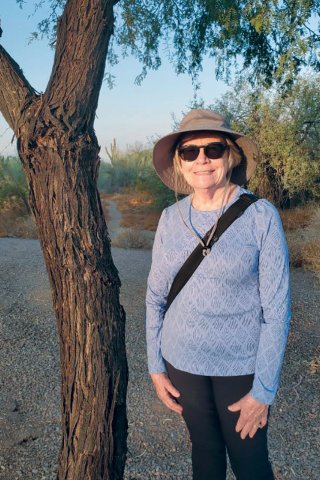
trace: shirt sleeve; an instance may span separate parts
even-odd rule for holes
[[[257,208],[261,210],[257,217],[257,226],[260,245],[259,270],[259,287],[262,310],[262,318],[261,331],[257,355],[253,386],[250,393],[257,400],[266,404],[271,404],[275,397],[278,387],[287,339],[291,315],[290,308],[289,261],[287,244],[280,217],[278,212],[274,206],[265,200],[261,200],[261,202],[257,202]]]
[[[166,208],[160,218],[155,236],[152,253],[152,263],[147,283],[146,304],[146,332],[148,363],[149,373],[158,373],[165,372],[166,368],[164,362],[161,352],[161,340],[162,328],[165,311],[167,297],[169,289],[169,279],[168,270],[164,253],[164,234],[166,227]]]

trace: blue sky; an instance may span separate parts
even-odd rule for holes
[[[179,118],[182,111],[186,111],[186,106],[193,100],[193,90],[191,79],[185,75],[176,75],[172,67],[163,56],[163,64],[157,72],[150,71],[140,87],[134,84],[135,77],[140,73],[141,65],[132,58],[121,59],[119,65],[113,68],[112,72],[116,77],[116,85],[111,91],[105,81],[102,86],[98,107],[95,128],[101,149],[100,156],[106,159],[105,146],[109,146],[114,137],[122,150],[136,142],[147,144],[153,136],[166,134],[172,130],[172,112]],[[48,46],[46,39],[28,44],[30,33],[36,29],[37,21],[45,16],[46,10],[42,9],[34,16],[29,16],[33,11],[34,0],[27,0],[22,11],[13,0],[1,0],[0,16],[3,33],[1,40],[2,45],[21,67],[27,79],[36,90],[44,91],[49,78],[53,62],[54,51]],[[200,77],[201,85],[198,95],[208,104],[227,91],[227,85],[223,82],[215,80],[213,60],[206,60]],[[15,141],[11,144],[13,134],[0,113],[0,155],[11,155],[16,153]]]

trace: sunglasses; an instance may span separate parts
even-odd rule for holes
[[[189,145],[185,147],[178,148],[178,153],[181,159],[188,162],[196,160],[198,157],[202,147],[207,158],[212,159],[217,159],[221,158],[228,147],[229,146],[221,142],[213,142],[206,145],[199,146],[193,145]]]

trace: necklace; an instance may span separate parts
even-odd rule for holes
[[[217,218],[210,231],[208,238],[205,242],[193,226],[191,220],[191,215],[192,197],[190,203],[189,218],[190,222],[192,228],[190,228],[183,218],[180,208],[179,203],[177,204],[179,213],[182,220],[184,224],[187,228],[197,239],[202,246],[202,252],[203,256],[208,256],[211,251],[210,243],[213,237],[217,227],[218,221],[221,216],[225,206],[224,203],[226,196],[227,192],[230,192],[229,180],[226,184],[222,198],[221,204]]]
[[[211,249],[208,246],[212,237],[211,238],[209,237],[206,243],[202,240],[202,237],[198,231],[195,227],[192,222],[192,218],[191,214],[192,208],[192,200],[191,198],[189,209],[189,223],[198,241],[202,244],[203,248],[202,252],[203,256],[205,256],[209,254]],[[219,217],[219,214],[216,218],[216,223],[215,221],[214,227],[216,227],[217,221]],[[213,227],[210,233],[214,234],[215,230]],[[188,224],[187,227],[189,228]]]

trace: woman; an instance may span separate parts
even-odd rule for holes
[[[210,249],[203,239],[205,233],[210,230],[213,237],[218,218],[247,191],[241,187],[250,177],[258,160],[258,148],[249,138],[228,128],[219,114],[206,110],[192,110],[183,118],[179,130],[160,139],[154,147],[154,166],[163,182],[178,193],[190,194],[162,212],[154,242],[151,271],[148,278],[146,323],[149,372],[159,398],[170,409],[182,415],[188,428],[192,444],[193,480],[226,480],[226,450],[229,456],[233,472],[238,480],[268,480],[274,478],[268,457],[267,440],[268,409],[276,394],[288,331],[290,317],[288,252],[281,222],[276,208],[265,199],[258,199],[238,218],[230,226]],[[166,311],[166,304],[169,290],[176,274],[199,242],[203,245],[205,257]]]

